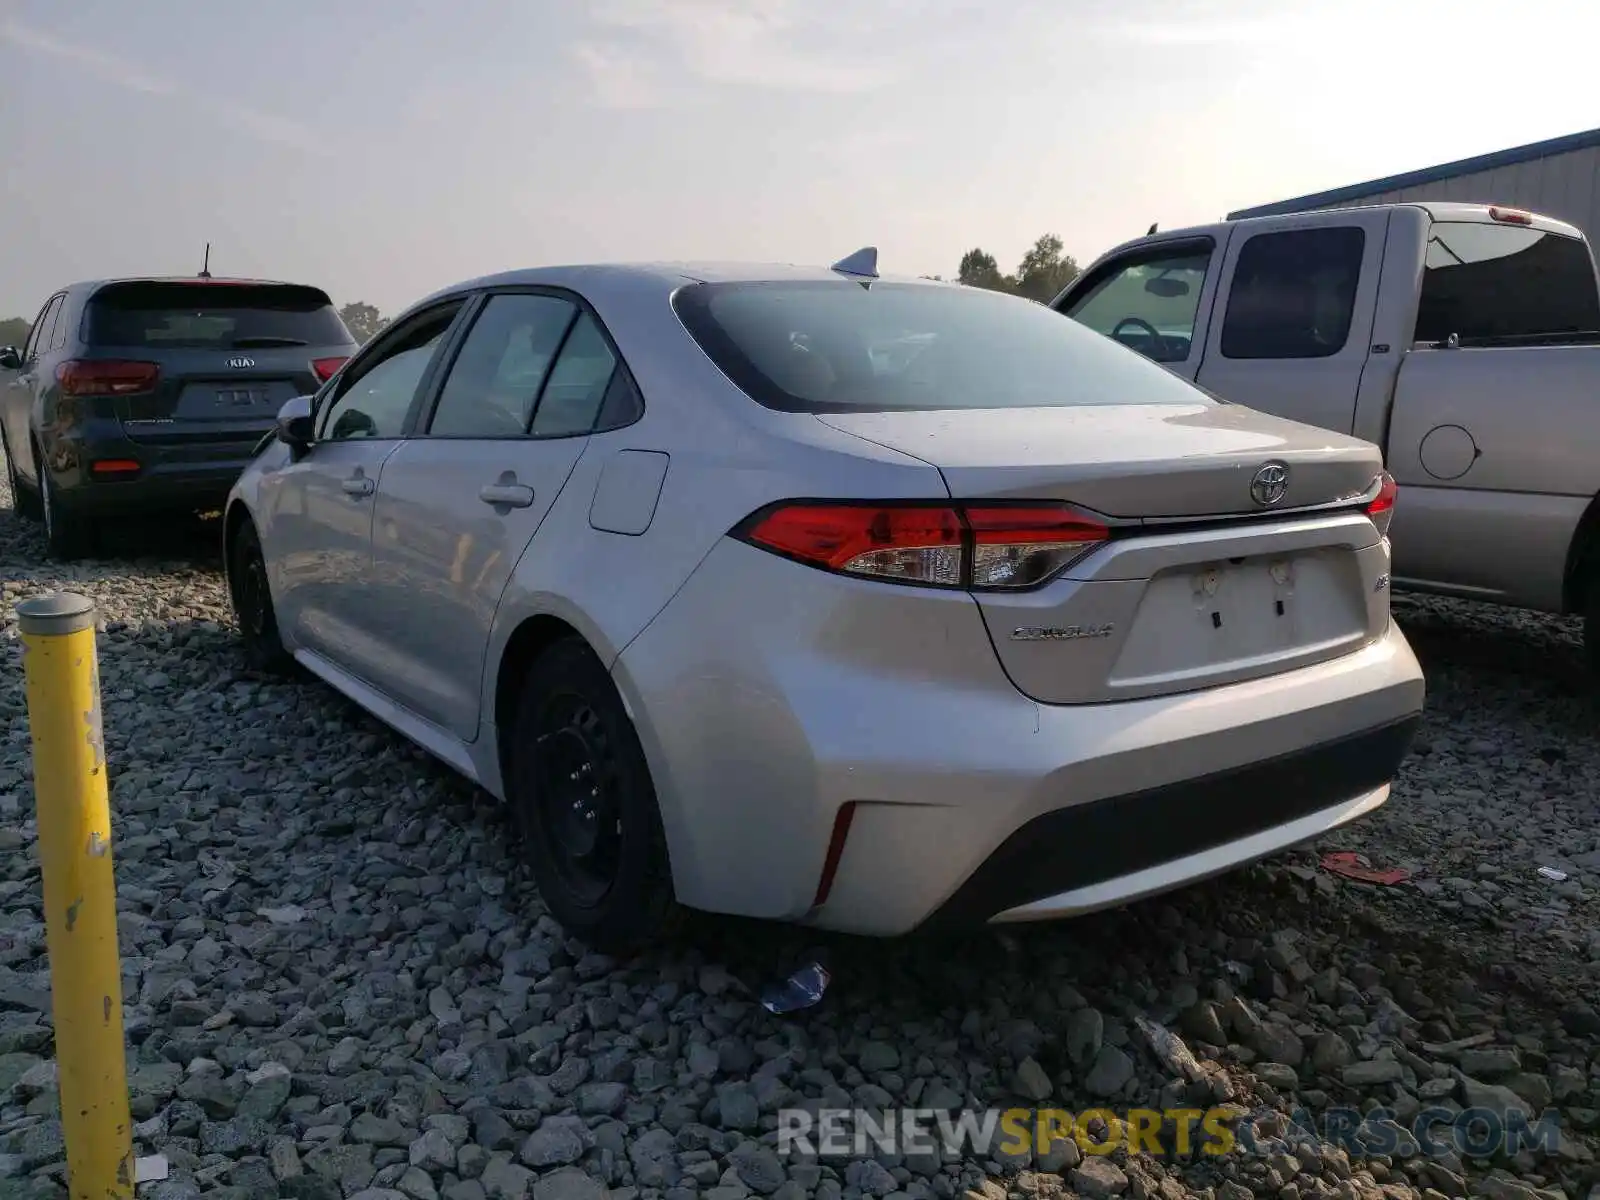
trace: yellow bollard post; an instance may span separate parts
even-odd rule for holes
[[[99,688],[94,603],[84,596],[62,593],[26,600],[17,606],[26,681],[26,698],[33,750],[39,852],[42,872],[62,1121],[71,1200],[130,1200],[134,1195],[134,1163],[126,1067],[111,831]]]

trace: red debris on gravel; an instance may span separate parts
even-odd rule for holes
[[[1402,868],[1379,870],[1363,864],[1361,856],[1353,852],[1333,852],[1322,856],[1321,865],[1325,870],[1351,880],[1385,886],[1394,886],[1410,879],[1410,872]]]

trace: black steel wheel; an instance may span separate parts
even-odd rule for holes
[[[613,746],[598,715],[587,700],[568,691],[547,698],[539,707],[533,724],[536,745],[541,749],[535,761],[539,779],[534,801],[541,806],[540,823],[556,844],[555,864],[570,895],[591,906],[603,900],[616,881],[620,863],[622,824],[618,801],[621,774]]]
[[[662,935],[677,913],[660,816],[644,753],[608,673],[586,644],[574,637],[552,645],[530,666],[511,733],[507,793],[535,882],[552,914],[569,931],[601,952],[625,954]]]

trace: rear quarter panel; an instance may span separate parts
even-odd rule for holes
[[[524,550],[496,611],[487,650],[482,709],[489,745],[494,745],[495,698],[507,646],[519,625],[540,615],[558,617],[582,634],[615,677],[653,760],[662,753],[651,733],[648,707],[618,663],[619,655],[667,605],[714,546],[745,516],[775,500],[816,496],[941,497],[948,495],[938,471],[920,460],[833,429],[810,415],[767,411],[737,389],[691,341],[658,288],[588,296],[616,343],[644,398],[645,414],[632,426],[593,436],[540,532]],[[639,533],[612,533],[590,524],[598,489],[608,467],[632,450],[666,456],[659,495],[646,527]],[[498,785],[498,765],[480,759],[485,776]],[[671,839],[673,804],[662,796]],[[657,779],[664,778],[660,763],[651,761]]]
[[[806,424],[822,428],[811,416],[795,415],[796,441],[775,437],[767,447],[744,446],[725,450],[675,437],[668,421],[594,436],[540,532],[524,550],[496,612],[488,650],[489,671],[485,671],[484,713],[492,720],[499,670],[509,640],[521,623],[543,614],[560,618],[581,633],[608,668],[615,668],[636,720],[643,719],[616,659],[674,596],[709,552],[748,514],[778,499],[807,496],[942,496],[946,492],[935,469],[837,434],[845,450],[865,449],[866,457],[832,453],[799,440]],[[654,514],[641,534],[622,534],[594,528],[589,521],[604,470],[624,452],[639,450],[665,455],[668,460]]]
[[[1561,610],[1568,548],[1584,512],[1600,485],[1600,346],[1416,350],[1406,355],[1395,390],[1388,439],[1388,466],[1402,487],[1392,530],[1397,582],[1437,585],[1548,611]]]

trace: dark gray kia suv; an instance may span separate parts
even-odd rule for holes
[[[149,278],[80,283],[62,289],[46,300],[23,347],[0,347],[0,431],[14,502],[20,514],[42,518],[52,555],[67,559],[94,551],[106,519],[218,509],[287,399],[317,391],[358,347],[326,292],[303,284],[204,277]]]

